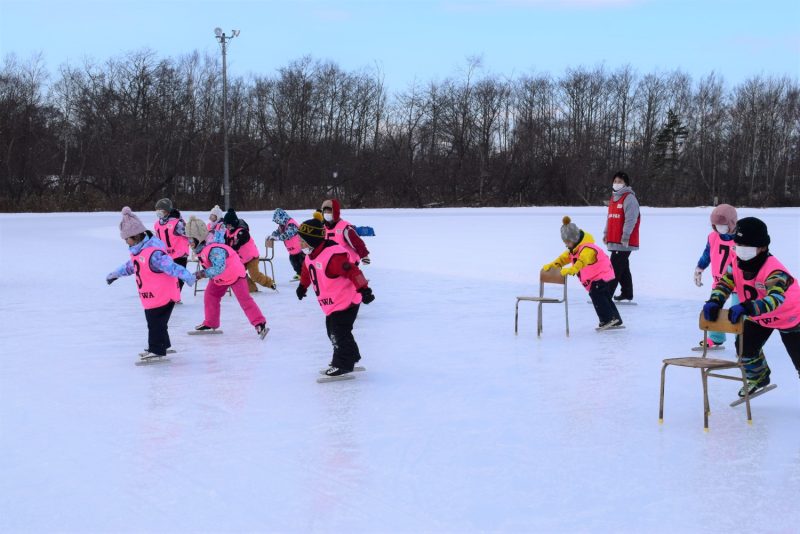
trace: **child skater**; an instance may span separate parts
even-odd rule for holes
[[[559,269],[562,276],[577,274],[580,281],[589,294],[596,312],[600,321],[597,330],[605,330],[610,328],[622,326],[622,320],[612,298],[612,284],[614,280],[614,272],[610,260],[603,250],[596,245],[592,236],[577,227],[567,215],[562,219],[561,238],[567,248],[557,259],[550,263],[545,264],[542,269],[546,271],[555,268]],[[566,267],[571,262],[572,266]]]
[[[173,207],[171,200],[167,198],[162,198],[155,205],[157,219],[154,225],[154,229],[157,236],[162,242],[166,244],[166,250],[175,263],[185,268],[187,264],[189,252],[188,240],[185,233],[185,224],[179,211]],[[183,281],[179,279],[179,291],[183,286]]]
[[[209,233],[206,225],[198,218],[191,216],[186,229],[192,247],[202,268],[196,274],[197,279],[208,278],[209,282],[204,293],[204,321],[195,328],[195,333],[211,333],[220,327],[220,302],[229,286],[247,317],[261,339],[265,337],[270,329],[266,327],[266,320],[248,290],[245,268],[236,252],[225,244],[213,242],[213,235]]]
[[[247,282],[250,293],[259,292],[256,283],[273,290],[277,289],[275,282],[268,276],[259,271],[259,251],[249,232],[249,227],[243,219],[239,219],[234,209],[230,207],[223,219],[226,228],[225,239],[225,244],[237,252],[249,275]]]
[[[733,232],[738,220],[736,209],[732,206],[727,204],[721,204],[714,208],[710,216],[712,231],[708,236],[706,245],[694,271],[694,281],[698,288],[702,286],[702,272],[710,266],[714,285],[718,283],[724,274],[728,272],[735,258],[734,249],[734,236]],[[726,337],[725,332],[708,332],[708,350],[723,350]],[[734,291],[731,295],[731,305],[739,304],[738,297]],[[700,340],[699,346],[692,350],[702,350],[704,341]]]
[[[215,205],[210,211],[207,226],[209,232],[216,233],[220,231],[224,231],[225,227],[224,223],[222,219],[224,215],[219,205]]]
[[[358,313],[360,303],[369,304],[375,299],[362,272],[350,259],[348,251],[337,243],[325,239],[325,231],[323,223],[316,219],[309,219],[302,223],[299,229],[299,233],[305,257],[299,285],[296,291],[298,299],[302,300],[306,295],[308,286],[312,284],[320,306],[326,317],[326,330],[333,347],[333,354],[329,367],[323,373],[330,377],[340,376],[352,372],[355,364],[361,359],[360,352],[352,333],[353,325]]]
[[[769,251],[770,239],[766,224],[758,218],[748,217],[738,221],[734,234],[736,260],[732,264],[731,271],[724,274],[714,288],[709,299],[702,309],[706,320],[716,320],[721,309],[730,295],[735,291],[742,301],[729,309],[729,320],[734,323],[744,316],[744,334],[736,340],[737,348],[743,338],[742,356],[748,383],[748,395],[752,396],[770,383],[770,369],[761,350],[773,331],[778,330],[782,341],[796,369],[800,376],[800,288],[797,280]],[[745,388],[741,387],[739,397],[745,397]]]
[[[282,208],[277,208],[274,213],[273,220],[279,227],[266,238],[273,241],[277,240],[283,242],[289,254],[290,263],[295,272],[294,281],[299,280],[305,256],[301,250],[300,241],[298,234],[298,223],[292,218]]]
[[[182,280],[191,286],[195,283],[195,276],[182,266],[173,261],[166,250],[165,244],[146,229],[140,219],[127,207],[123,207],[120,228],[120,236],[128,245],[130,252],[130,260],[106,276],[106,280],[109,285],[122,276],[135,275],[137,288],[144,311],[148,329],[148,348],[140,354],[141,360],[163,359],[171,345],[168,330],[168,323],[175,304],[180,298],[180,292],[175,278]]]
[[[353,225],[340,217],[340,202],[336,199],[328,199],[323,202],[321,209],[323,216],[326,233],[326,239],[331,240],[344,247],[348,252],[353,262],[358,264],[359,260],[365,264],[370,264],[369,251]]]

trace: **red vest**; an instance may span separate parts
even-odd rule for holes
[[[144,309],[151,309],[161,307],[171,302],[176,302],[180,300],[180,292],[177,280],[173,277],[164,273],[154,273],[150,266],[150,258],[155,251],[167,252],[159,247],[146,247],[137,255],[130,254],[134,269],[134,273],[140,299]]]
[[[616,201],[612,197],[609,203],[608,212],[608,219],[606,235],[606,240],[608,243],[621,244],[625,220],[625,216],[623,207],[625,198],[631,193],[625,193]],[[636,224],[630,236],[629,245],[635,247],[639,247],[639,235],[640,215],[637,219]]]
[[[226,251],[228,255],[224,271],[210,280],[220,286],[227,286],[231,285],[246,275],[245,267],[236,252],[230,246],[215,243],[205,246],[198,256],[201,265],[205,270],[212,265],[209,258],[210,251],[214,248],[221,248]]]
[[[169,256],[174,259],[188,256],[189,252],[189,242],[187,237],[175,235],[174,231],[179,219],[170,219],[164,225],[158,219],[153,226],[158,238],[166,244],[166,251]]]
[[[342,275],[332,278],[327,276],[326,269],[332,255],[347,252],[344,247],[334,245],[324,248],[317,257],[312,260],[310,256],[306,256],[304,261],[308,270],[312,283],[313,288],[323,312],[326,315],[349,308],[352,304],[359,304],[363,301],[361,294],[357,292],[354,283]]]

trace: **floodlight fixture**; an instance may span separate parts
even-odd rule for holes
[[[214,30],[215,36],[219,38],[220,37],[221,37],[223,33],[220,27],[216,27]]]

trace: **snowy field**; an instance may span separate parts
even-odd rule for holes
[[[562,251],[559,229],[565,213],[600,240],[605,208],[525,208],[519,209],[345,210],[342,215],[354,224],[374,226],[377,236],[365,238],[373,263],[364,268],[377,299],[360,310],[355,333],[368,371],[347,382],[319,384],[314,381],[331,356],[322,314],[313,297],[297,301],[285,248],[277,244],[275,265],[280,292],[256,295],[272,331],[260,342],[232,296],[223,299],[221,336],[185,336],[203,317],[202,296],[186,287],[171,319],[172,363],[137,368],[137,353],[146,347],[146,324],[131,277],[107,286],[103,277],[129,256],[118,234],[119,214],[0,214],[2,300],[0,307],[0,532],[800,532],[800,382],[777,334],[765,346],[777,390],[753,400],[753,426],[746,424],[744,408],[729,408],[740,386],[730,381],[710,380],[710,433],[703,432],[701,383],[698,371],[669,368],[664,425],[657,422],[661,359],[689,355],[701,337],[696,318],[712,287],[695,288],[691,274],[705,244],[710,209],[643,209],[642,249],[630,257],[638,306],[619,307],[627,329],[596,334],[597,318],[577,280],[569,280],[571,337],[565,337],[562,306],[545,306],[545,333],[537,340],[535,305],[522,303],[519,335],[513,335],[515,295],[536,294],[538,268]],[[761,216],[769,226],[773,253],[800,276],[800,208],[763,210],[741,209],[738,216]],[[259,243],[275,228],[269,212],[241,212]],[[311,210],[288,210],[298,221],[308,217]],[[155,214],[138,213],[149,227]]]

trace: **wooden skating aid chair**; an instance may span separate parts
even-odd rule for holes
[[[519,305],[521,301],[538,302],[537,321],[537,336],[540,336],[543,330],[542,315],[542,308],[543,304],[555,303],[553,304],[563,303],[565,308],[566,334],[569,337],[568,302],[566,277],[561,275],[559,269],[552,269],[545,271],[540,271],[539,282],[539,297],[523,296],[516,297],[515,316],[515,335],[518,331],[518,323]],[[563,286],[563,294],[562,298],[545,297],[545,284],[554,284]]]
[[[708,397],[708,377],[722,378],[730,380],[741,381],[745,389],[745,400],[747,412],[747,423],[752,423],[749,393],[746,374],[742,359],[742,339],[744,327],[744,319],[740,319],[737,323],[731,324],[728,317],[729,309],[722,309],[716,321],[707,321],[701,312],[699,318],[699,328],[704,331],[703,356],[664,359],[661,375],[659,422],[663,423],[663,416],[665,381],[666,368],[670,365],[700,369],[703,391],[704,421],[704,430],[708,432],[708,416],[710,412]],[[711,331],[731,333],[739,336],[738,348],[736,361],[712,358],[707,358],[707,349],[708,334]],[[736,368],[740,369],[741,377],[714,373],[713,371]]]
[[[264,274],[268,276],[267,269],[267,264],[269,264],[271,274],[269,274],[270,278],[277,284],[277,281],[275,281],[275,275],[273,262],[274,256],[274,241],[267,238],[265,238],[265,252],[264,256],[259,258],[259,265],[263,267]]]

